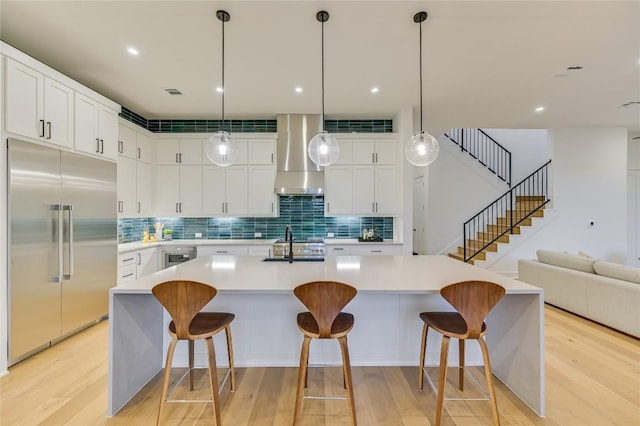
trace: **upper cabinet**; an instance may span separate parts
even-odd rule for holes
[[[201,165],[203,162],[203,139],[159,139],[157,142],[157,165]]]
[[[75,103],[75,149],[96,156],[116,160],[118,152],[118,112],[92,98],[76,92]]]
[[[395,165],[397,162],[397,157],[398,143],[396,139],[355,139],[353,142],[353,164],[368,164]]]
[[[154,215],[154,195],[153,160],[154,147],[152,138],[146,130],[129,123],[124,124],[124,119],[119,126],[118,149],[118,211],[119,217],[148,217]]]
[[[248,139],[249,155],[249,159],[248,163],[252,165],[270,165],[275,164],[275,149],[276,143],[275,139]]]
[[[108,99],[7,44],[0,42],[5,58],[5,74],[4,78],[5,98],[4,130],[11,136],[16,136],[32,142],[55,145],[84,154],[115,161],[117,157],[118,117],[120,106]]]
[[[74,91],[69,87],[29,67],[10,58],[6,59],[6,83],[5,87],[6,99],[6,131],[21,136],[69,148],[73,147],[73,119]]]

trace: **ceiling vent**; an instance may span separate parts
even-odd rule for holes
[[[164,90],[171,95],[182,95],[182,91],[181,93],[178,89],[172,88],[168,88]]]
[[[629,101],[619,106],[618,108],[627,108],[633,106],[640,106],[640,101]]]

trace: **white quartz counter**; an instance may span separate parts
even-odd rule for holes
[[[328,257],[322,262],[264,262],[260,256],[203,256],[180,265],[166,269],[112,289],[112,292],[148,292],[154,285],[166,281],[179,279],[200,281],[212,285],[220,291],[268,291],[291,292],[295,286],[312,280],[333,280],[347,283],[355,287],[360,291],[384,291],[410,293],[437,293],[444,286],[454,282],[468,280],[484,280],[496,282],[506,288],[507,293],[542,293],[541,289],[487,270],[463,263],[445,256],[342,256]]]

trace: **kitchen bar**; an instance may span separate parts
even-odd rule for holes
[[[158,283],[175,279],[194,280],[210,284],[220,290],[210,309],[236,313],[236,320],[232,325],[236,367],[272,366],[294,366],[298,365],[301,337],[295,326],[295,315],[304,308],[291,293],[295,285],[314,280],[337,280],[353,285],[360,292],[346,309],[355,315],[356,324],[349,340],[352,365],[415,365],[417,371],[421,324],[417,313],[431,309],[452,309],[439,295],[439,289],[450,283],[467,280],[484,280],[496,282],[506,288],[507,294],[487,318],[489,332],[487,336],[494,374],[539,415],[544,417],[544,359],[543,296],[542,289],[442,256],[339,256],[326,258],[324,262],[263,262],[261,258],[248,256],[205,256],[112,289],[110,296],[109,415],[113,416],[152,378],[162,369],[166,346],[168,317],[151,293],[151,288]],[[338,363],[339,351],[328,342],[321,342],[310,363]],[[477,346],[467,345],[467,365],[481,365],[481,357]],[[436,365],[439,345],[435,336],[430,341],[427,365]],[[186,348],[178,348],[174,365],[186,365]],[[203,348],[196,347],[196,364],[204,365]],[[225,350],[221,341],[217,350]]]

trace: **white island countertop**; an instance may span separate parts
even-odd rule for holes
[[[541,289],[487,270],[469,265],[445,256],[344,256],[326,257],[323,262],[265,262],[260,256],[203,256],[177,266],[169,268],[112,289],[112,292],[148,292],[155,285],[165,281],[181,279],[199,281],[212,285],[220,291],[262,291],[291,292],[295,286],[309,281],[320,280],[340,281],[350,284],[360,291],[385,291],[407,293],[437,293],[442,287],[455,282],[469,280],[483,280],[495,282],[505,287],[508,294],[523,293],[533,294],[542,293]]]

